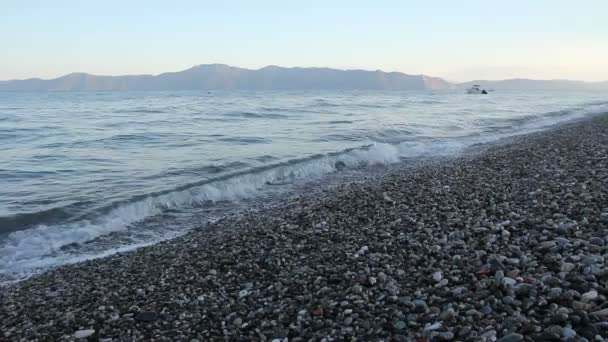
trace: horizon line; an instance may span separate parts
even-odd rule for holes
[[[395,73],[413,76],[423,76],[433,78],[438,78],[446,82],[454,84],[461,84],[473,82],[491,82],[517,80],[544,81],[566,81],[588,83],[603,83],[608,82],[608,80],[592,81],[559,78],[547,79],[540,79],[521,77],[517,77],[501,79],[474,79],[467,81],[452,81],[440,76],[433,76],[421,73],[417,74],[411,74],[400,71],[385,71],[381,69],[375,69],[375,70],[359,68],[338,68],[313,66],[303,67],[298,66],[288,67],[271,64],[258,68],[248,68],[231,65],[223,63],[209,63],[205,64],[197,64],[185,69],[174,71],[167,71],[155,74],[133,74],[111,75],[96,74],[80,71],[72,72],[52,78],[47,78],[35,77],[16,79],[0,80],[0,82],[9,82],[35,80],[41,80],[46,81],[53,80],[73,75],[86,75],[100,77],[137,77],[146,76],[155,77],[169,73],[177,73],[187,71],[198,67],[213,66],[220,66],[251,71],[257,71],[269,68],[292,69],[324,69],[344,71],[359,71],[372,72]]]

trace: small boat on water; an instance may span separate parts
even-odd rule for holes
[[[471,88],[467,89],[467,94],[485,94],[489,93],[484,89],[481,89],[480,85],[473,85]]]

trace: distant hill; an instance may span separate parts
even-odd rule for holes
[[[241,68],[220,64],[198,65],[185,71],[163,73],[158,75],[100,76],[83,73],[73,73],[51,80],[35,79],[0,81],[0,91],[91,91],[114,90],[234,90],[242,89],[259,90],[333,89],[356,90],[415,90],[448,89],[453,85],[443,79],[421,75],[411,75],[395,72],[356,70],[342,70],[326,68],[289,68],[270,66],[255,70]]]
[[[464,89],[470,87],[475,84],[481,85],[483,89],[506,90],[543,90],[547,91],[556,90],[608,90],[608,81],[598,82],[589,82],[566,80],[542,80],[520,79],[510,79],[506,80],[493,81],[481,80],[477,80],[459,84],[455,87]]]
[[[84,73],[73,73],[58,78],[46,80],[37,78],[21,80],[0,81],[0,91],[93,91],[116,90],[314,90],[427,90],[464,89],[479,83],[484,89],[505,90],[608,90],[608,82],[588,82],[564,80],[546,80],[514,79],[495,81],[477,80],[465,83],[453,84],[440,78],[423,75],[410,75],[398,72],[391,72],[359,70],[345,70],[326,68],[290,68],[270,66],[255,70],[235,67],[222,64],[199,65],[179,72],[170,72],[154,75],[101,76]]]

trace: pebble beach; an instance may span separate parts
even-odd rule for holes
[[[199,228],[179,238],[129,252],[60,267],[0,290],[0,341],[432,341],[603,341],[608,338],[608,143],[608,115],[603,115],[520,137],[464,157],[423,162],[415,167],[395,168],[377,178],[335,186],[293,198],[281,204],[232,216]]]

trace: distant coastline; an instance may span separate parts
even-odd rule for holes
[[[346,70],[327,68],[309,68],[269,66],[258,69],[249,69],[220,64],[197,65],[184,71],[162,73],[158,75],[141,75],[103,76],[84,73],[73,73],[53,79],[34,78],[21,80],[0,81],[0,91],[92,91],[167,90],[337,90],[431,90],[464,89],[473,84],[483,84],[486,88],[498,90],[593,90],[608,91],[608,81],[598,82],[590,82],[566,80],[546,80],[514,79],[494,81],[478,80],[461,83],[452,83],[441,78],[424,75],[411,75],[399,72],[387,72],[379,70]]]

